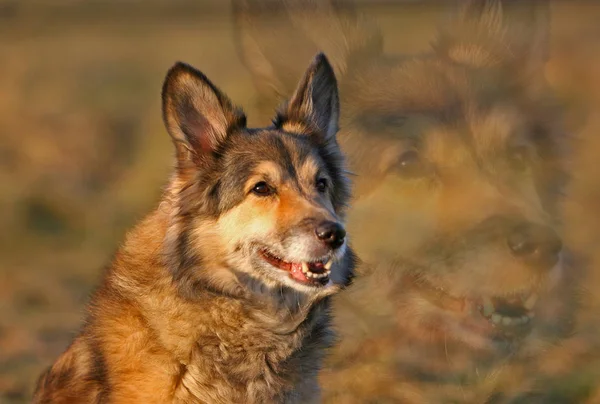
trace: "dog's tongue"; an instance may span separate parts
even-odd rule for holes
[[[292,263],[290,272],[292,277],[297,280],[301,282],[307,282],[309,281],[305,274],[303,273],[302,268],[302,264],[300,263]]]
[[[326,271],[326,269],[323,262],[315,262],[309,264],[310,271],[314,273],[320,274]]]

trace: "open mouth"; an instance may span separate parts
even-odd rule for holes
[[[474,328],[487,333],[497,338],[507,339],[524,337],[531,331],[537,302],[539,297],[537,290],[531,289],[523,292],[498,296],[466,297],[457,297],[453,296],[443,289],[435,287],[422,279],[417,280],[413,279],[413,283],[418,289],[421,295],[440,308],[451,311],[470,314],[468,323]]]
[[[328,284],[329,280],[330,271],[332,264],[332,258],[311,262],[288,262],[263,249],[259,253],[265,261],[271,265],[281,270],[288,272],[290,277],[295,281],[308,286],[322,287]]]
[[[515,337],[522,336],[530,331],[532,319],[535,317],[535,305],[538,299],[538,294],[534,291],[527,291],[529,292],[500,297],[483,297],[476,302],[479,313],[495,328],[506,337]]]

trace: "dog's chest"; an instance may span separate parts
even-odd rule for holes
[[[189,363],[183,365],[175,397],[177,402],[203,402],[220,403],[243,402],[249,403],[296,402],[294,398],[300,385],[315,383],[316,392],[316,372],[308,372],[302,375],[302,362],[312,360],[316,362],[319,358],[311,358],[310,352],[306,351],[307,330],[300,330],[292,334],[283,336],[272,334],[251,326],[241,329],[233,329],[227,330],[222,327],[217,331],[203,335],[197,341],[190,355]]]

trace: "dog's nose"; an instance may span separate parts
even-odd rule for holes
[[[343,245],[346,234],[345,229],[338,223],[329,221],[325,221],[318,225],[315,232],[318,239],[333,249],[337,249]]]
[[[559,256],[562,249],[562,242],[554,230],[546,226],[530,223],[522,223],[513,229],[508,236],[507,242],[514,256],[523,260],[528,264],[543,269],[549,270],[558,262]]]

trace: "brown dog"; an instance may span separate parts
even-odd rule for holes
[[[245,115],[200,72],[179,62],[169,71],[163,89],[164,121],[176,147],[177,165],[160,205],[127,236],[90,305],[87,323],[69,348],[40,379],[34,401],[38,403],[201,403],[303,403],[319,401],[317,374],[326,347],[330,345],[329,297],[349,283],[354,260],[343,227],[344,211],[350,192],[336,138],[338,115],[338,95],[334,73],[325,57],[320,54],[309,68],[290,101],[283,107],[270,128],[247,129]]]
[[[560,115],[542,71],[548,55],[549,10],[544,1],[465,0],[451,22],[437,31],[431,49],[418,55],[392,55],[383,47],[384,37],[363,15],[338,2],[267,2],[260,0],[238,0],[236,11],[239,51],[266,98],[273,82],[280,94],[287,92],[295,55],[306,55],[316,48],[326,49],[339,73],[342,109],[340,143],[358,177],[348,223],[359,258],[364,261],[352,290],[336,299],[335,312],[342,339],[323,378],[329,402],[357,403],[370,402],[386,403],[509,402],[526,391],[524,402],[549,402],[552,393],[539,361],[572,330],[575,291],[569,283],[577,275],[563,246],[558,208],[565,185],[563,162],[565,136]],[[398,18],[411,8],[396,8]]]

